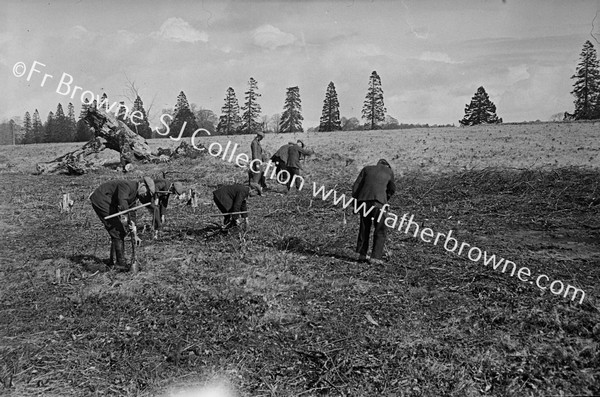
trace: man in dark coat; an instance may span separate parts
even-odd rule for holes
[[[271,157],[271,161],[276,165],[276,173],[278,174],[282,171],[286,170],[286,165],[288,158],[289,147],[295,143],[290,142],[289,143],[280,147],[276,153]]]
[[[263,189],[267,187],[266,184],[266,179],[264,175],[264,165],[266,153],[264,152],[260,142],[265,136],[264,132],[259,131],[254,139],[251,144],[251,150],[252,160],[260,160],[261,166],[257,165],[256,162],[251,161],[249,169],[249,183],[256,183],[260,185]]]
[[[289,173],[290,177],[286,185],[289,192],[291,185],[295,175],[300,175],[300,171],[302,167],[300,162],[305,156],[309,156],[313,154],[313,152],[305,149],[304,144],[301,140],[298,140],[296,144],[292,144],[288,146],[288,151],[286,165],[286,171]],[[296,189],[299,190],[300,188],[300,177],[296,181]]]
[[[124,251],[124,239],[128,233],[127,231],[136,220],[135,210],[119,216],[108,219],[104,217],[126,210],[135,206],[136,200],[141,199],[150,199],[155,191],[154,181],[150,178],[144,177],[143,180],[115,180],[103,183],[90,195],[91,204],[94,210],[102,222],[111,237],[111,246],[109,266],[114,266],[115,258],[117,263],[115,268],[122,271],[126,271],[130,270],[130,266],[126,262]]]
[[[182,195],[184,191],[183,185],[179,182],[174,182],[164,179],[154,179],[155,193],[153,197],[147,196],[139,200],[143,204],[151,202],[150,206],[147,207],[153,219],[154,240],[158,238],[158,231],[162,229],[162,225],[165,221],[165,217],[167,212],[168,201],[171,194]]]
[[[368,260],[367,251],[368,253],[371,226],[373,223],[374,229],[373,245],[371,257],[372,261],[376,263],[382,263],[383,250],[386,237],[386,227],[382,218],[383,214],[381,213],[384,207],[389,207],[388,201],[395,192],[394,174],[389,164],[386,160],[382,159],[378,161],[377,165],[364,167],[358,176],[353,186],[352,196],[358,203],[358,209],[363,202],[366,207],[366,211],[372,207],[372,210],[365,215],[363,211],[360,211],[360,225],[356,250],[359,254],[359,261],[364,261]]]
[[[252,183],[248,185],[235,184],[223,186],[213,192],[214,201],[219,210],[224,214],[224,227],[238,226],[243,218],[247,223],[247,198],[262,194],[262,190],[259,185]],[[240,215],[239,212],[245,212]]]

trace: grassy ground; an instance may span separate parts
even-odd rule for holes
[[[318,153],[306,166],[306,179],[347,193],[360,167],[383,157],[392,161],[399,190],[390,203],[396,213],[411,212],[420,223],[442,233],[452,229],[457,238],[587,291],[582,306],[396,231],[388,236],[386,267],[355,263],[356,218],[327,202],[313,199],[309,184],[300,192],[285,196],[272,191],[250,201],[251,230],[207,237],[214,209],[209,193],[226,180],[244,181],[244,172],[230,163],[210,157],[161,165],[139,165],[134,173],[123,176],[108,167],[83,177],[30,175],[34,162],[54,158],[74,145],[0,148],[0,174],[5,187],[0,193],[1,266],[0,271],[0,393],[15,396],[117,396],[175,395],[182,388],[209,383],[224,384],[242,396],[549,396],[600,395],[600,319],[598,190],[597,124],[575,123],[388,132],[358,132],[302,136]],[[108,255],[108,239],[86,198],[104,180],[162,174],[165,170],[201,192],[203,204],[196,211],[174,202],[162,237],[153,242],[147,232],[139,256],[144,271],[137,274],[105,273],[102,262]],[[76,201],[73,214],[59,214],[58,201],[68,191]],[[272,152],[293,136],[267,136],[263,144]],[[250,137],[233,137],[248,153]],[[228,137],[208,138],[204,140],[226,142]],[[165,147],[165,141],[153,141],[151,145]]]

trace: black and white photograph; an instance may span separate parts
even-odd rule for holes
[[[0,249],[0,395],[9,397],[108,396],[131,397],[505,397],[568,397],[600,395],[600,0],[96,0],[5,0],[0,6]]]

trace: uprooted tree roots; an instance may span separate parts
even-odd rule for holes
[[[162,162],[168,162],[171,158],[182,157],[196,158],[202,155],[205,151],[198,150],[185,142],[173,151],[161,149],[156,154],[152,153],[150,147],[144,138],[134,132],[122,121],[117,119],[111,114],[102,110],[91,107],[88,111],[84,120],[94,132],[95,137],[81,148],[63,155],[49,162],[37,163],[36,168],[37,174],[52,173],[62,173],[76,175],[81,175],[105,165],[106,160],[97,155],[106,148],[114,150],[120,153],[120,169],[124,171],[130,171],[134,161],[151,162],[157,163]]]

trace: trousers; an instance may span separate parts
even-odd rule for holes
[[[370,201],[364,201],[367,208],[373,207],[373,210],[365,217],[362,211],[360,213],[360,223],[356,251],[361,255],[367,255],[369,248],[369,244],[371,228],[373,225],[373,244],[371,258],[376,259],[381,259],[383,255],[384,244],[385,244],[387,228],[384,223],[384,218],[382,215],[380,221],[377,220],[380,218],[381,209],[383,205],[377,201],[372,200]],[[358,202],[359,207],[363,202]]]

